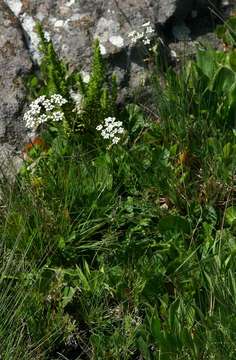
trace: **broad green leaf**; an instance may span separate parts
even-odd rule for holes
[[[161,335],[161,325],[159,317],[157,312],[156,309],[152,317],[151,322],[151,326],[152,336],[158,341],[160,339]]]
[[[236,79],[234,72],[229,68],[225,66],[222,66],[217,72],[213,80],[213,89],[216,91],[221,91],[227,93],[229,92],[234,83],[235,83]]]
[[[216,63],[214,58],[214,54],[213,50],[199,50],[197,53],[197,65],[206,76],[210,79],[212,78],[215,72],[216,67]]]

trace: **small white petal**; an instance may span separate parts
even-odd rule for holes
[[[149,21],[145,23],[141,26],[144,27],[149,27],[151,25],[150,21]]]
[[[100,131],[101,129],[102,131],[103,127],[102,125],[98,125],[96,128],[96,130]]]

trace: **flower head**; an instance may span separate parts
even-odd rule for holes
[[[39,97],[30,104],[29,109],[24,115],[23,119],[24,119],[27,128],[35,130],[42,124],[49,121],[59,121],[63,120],[64,113],[60,108],[68,101],[59,94],[55,94],[48,98],[44,95]]]
[[[105,139],[110,139],[112,142],[112,144],[117,144],[120,140],[120,135],[125,132],[124,131],[123,125],[121,121],[116,121],[116,118],[114,117],[108,117],[104,119],[104,123],[97,126],[96,129],[96,130],[101,132],[101,136]]]
[[[150,20],[142,25],[143,31],[140,32],[135,30],[131,31],[128,35],[129,38],[131,38],[131,42],[134,44],[138,42],[140,40],[142,41],[144,45],[149,45],[151,41],[150,37],[155,31],[153,27],[151,25]]]

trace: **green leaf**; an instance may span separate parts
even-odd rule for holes
[[[229,30],[234,33],[236,33],[236,17],[234,16],[232,16],[227,22],[227,27],[231,29]]]
[[[86,277],[82,271],[78,266],[77,269],[77,273],[80,279],[83,290],[88,291],[92,290],[91,289],[90,285]]]
[[[179,323],[177,313],[178,315],[179,304],[180,306],[180,301],[178,298],[170,305],[169,310],[169,314],[168,318],[171,330],[173,331]]]
[[[236,102],[236,83],[231,87],[229,95],[230,105],[231,107],[235,106]]]
[[[141,337],[139,337],[138,340],[138,344],[140,351],[142,354],[145,360],[149,360],[150,358],[148,347],[148,346],[145,340]]]
[[[205,284],[208,285],[209,289],[211,290],[213,289],[213,285],[211,276],[209,276],[209,274],[205,271],[202,272],[202,273],[205,280]]]
[[[30,82],[30,86],[32,87],[36,87],[37,86],[39,82],[37,77],[35,76],[33,76]]]
[[[229,56],[229,63],[233,71],[236,72],[236,52],[234,51],[232,51]]]
[[[189,233],[190,231],[190,226],[189,222],[185,219],[179,216],[175,215],[168,215],[160,220],[159,224],[159,228],[160,232],[165,233],[171,231],[169,232],[180,233]]]
[[[224,145],[223,150],[223,155],[224,159],[225,159],[229,158],[231,153],[232,147],[231,143],[228,143]]]
[[[229,271],[229,276],[231,291],[230,291],[232,295],[232,298],[235,299],[236,299],[236,283],[234,273],[233,275],[231,268]]]
[[[225,35],[226,29],[224,25],[219,25],[216,27],[216,31],[215,31],[217,36],[219,39],[223,39],[224,35]]]
[[[214,59],[215,52],[212,50],[199,50],[197,53],[197,66],[200,68],[204,75],[205,75],[210,79],[212,78],[215,72],[216,66],[215,57]]]
[[[234,72],[229,68],[225,66],[222,66],[217,72],[213,80],[213,89],[216,91],[222,91],[226,93],[228,93],[235,82],[236,78]]]
[[[234,225],[232,224],[236,222],[236,206],[232,206],[228,208],[227,207],[225,214],[225,219],[227,224],[230,225]]]
[[[63,293],[63,297],[62,304],[63,308],[72,301],[73,297],[75,293],[76,289],[72,287],[65,287]]]
[[[58,240],[58,247],[61,251],[62,250],[64,249],[66,244],[65,245],[65,240],[63,236],[60,236]]]
[[[151,320],[151,328],[152,336],[157,340],[159,340],[161,336],[161,325],[159,317],[157,311],[155,311]]]
[[[218,38],[222,39],[224,43],[231,46],[235,46],[236,42],[236,17],[231,17],[225,24],[217,27],[216,32]]]

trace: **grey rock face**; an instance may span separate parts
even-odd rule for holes
[[[34,30],[35,21],[38,20],[42,22],[45,29],[51,37],[58,51],[72,64],[78,64],[85,61],[84,66],[86,66],[91,54],[91,43],[94,38],[99,38],[103,53],[108,55],[118,53],[121,49],[131,45],[131,40],[127,35],[133,30],[142,29],[142,25],[148,21],[154,26],[156,24],[164,24],[174,15],[180,22],[195,8],[203,2],[207,3],[207,0],[96,0],[60,0],[56,1],[50,0],[4,0],[20,20],[24,29],[28,36],[31,52],[36,60],[38,57],[37,50],[38,40]],[[212,3],[217,0],[211,0]]]
[[[15,152],[15,148],[9,144],[5,143],[6,144],[0,145],[0,182],[3,178],[9,182],[13,182],[17,173],[19,172],[19,170],[23,163],[23,159]],[[1,196],[0,194],[0,198],[1,200]]]
[[[19,115],[23,106],[25,95],[25,91],[22,81],[22,75],[26,74],[31,68],[30,55],[36,61],[40,60],[40,55],[37,51],[39,40],[35,30],[35,24],[38,19],[42,23],[47,35],[51,37],[58,53],[73,67],[81,66],[81,70],[87,73],[91,60],[91,44],[96,37],[100,40],[102,54],[110,59],[110,63],[117,73],[121,85],[125,80],[129,88],[137,88],[139,83],[143,84],[146,78],[144,58],[147,57],[147,51],[142,51],[133,43],[129,33],[134,30],[140,32],[144,31],[142,25],[148,22],[153,29],[158,25],[164,24],[171,19],[175,19],[177,24],[175,34],[182,36],[184,27],[183,21],[192,11],[207,7],[209,3],[214,6],[219,0],[74,0],[0,0],[0,112],[0,142],[5,139],[10,131],[15,136],[20,129]],[[22,35],[24,30],[29,49],[26,48]]]
[[[163,24],[165,24],[170,18],[174,16],[180,20],[180,21],[184,19],[193,8],[194,0],[168,0],[164,1],[159,1],[158,5],[157,6],[158,12],[157,19],[158,23]]]
[[[33,56],[37,59],[38,56],[37,51],[38,40],[35,34],[34,29],[35,21],[38,20],[42,22],[45,30],[48,32],[61,56],[65,57],[71,64],[77,65],[85,62],[84,67],[89,61],[91,53],[91,44],[94,38],[100,39],[103,54],[114,54],[118,52],[123,48],[130,44],[128,33],[135,29],[139,29],[143,23],[150,21],[154,26],[155,18],[154,6],[155,0],[89,0],[61,0],[57,1],[47,0],[26,0],[22,1],[18,0],[5,0],[20,20],[24,29],[29,37],[30,46]]]
[[[181,23],[192,10],[201,7],[207,8],[208,4],[214,5],[219,0],[104,0],[60,0],[56,1],[52,0],[4,0],[19,19],[27,35],[32,56],[37,61],[40,56],[37,51],[38,43],[38,39],[34,27],[37,20],[41,21],[47,33],[52,39],[56,48],[60,55],[66,59],[73,67],[82,64],[83,70],[87,70],[89,64],[91,59],[91,43],[96,38],[100,39],[102,55],[109,56],[119,53],[125,49],[133,47],[132,39],[127,35],[133,30],[143,31],[142,25],[148,21],[153,28],[159,24],[164,24],[171,18],[175,18]]]
[[[16,120],[19,114],[23,104],[25,95],[22,79],[22,75],[26,74],[32,67],[29,55],[24,43],[19,22],[9,10],[10,9],[0,1],[0,141],[5,139],[10,128],[16,133],[18,125]]]
[[[153,29],[156,24],[164,24],[167,20],[175,15],[181,18],[185,17],[194,5],[194,0],[89,0],[60,0],[56,1],[52,0],[5,0],[5,2],[19,20],[25,32],[31,54],[36,61],[40,59],[40,55],[37,51],[38,45],[38,38],[35,32],[35,23],[37,20],[41,21],[48,36],[51,37],[58,53],[68,61],[73,68],[82,65],[82,70],[87,71],[91,60],[91,44],[96,37],[100,40],[101,50],[104,56],[111,56],[117,60],[117,54],[135,47],[131,39],[128,35],[132,30],[143,32],[142,24],[149,22]],[[133,58],[122,65],[122,70],[132,70],[131,62],[137,61]],[[21,42],[19,48],[23,49]]]

